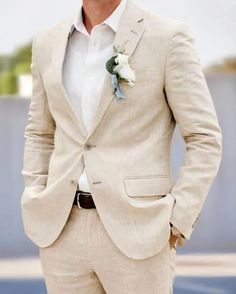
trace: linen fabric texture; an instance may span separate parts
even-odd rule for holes
[[[81,119],[77,114],[62,82],[62,67],[71,26],[74,15],[47,29],[42,30],[36,34],[33,41],[31,70],[33,79],[33,89],[25,133],[24,163],[22,171],[25,187],[21,197],[22,217],[26,235],[38,246],[45,247],[52,245],[62,232],[70,213],[77,185],[77,180],[82,173],[83,167],[80,162],[83,157],[89,184],[97,210],[105,229],[118,248],[128,257],[141,260],[155,255],[166,247],[170,236],[170,222],[182,232],[186,239],[190,238],[210,188],[219,168],[222,149],[222,136],[213,102],[203,72],[195,44],[193,32],[185,22],[145,11],[129,0],[120,20],[115,38],[114,44],[124,46],[126,54],[130,55],[130,63],[136,74],[136,84],[130,87],[126,82],[119,85],[127,98],[118,102],[113,92],[110,73],[106,72],[101,98],[97,108],[92,125],[88,133],[84,127]],[[171,174],[170,157],[172,134],[177,123],[184,141],[186,150],[184,159],[175,182]]]

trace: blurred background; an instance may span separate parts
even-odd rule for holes
[[[223,133],[223,156],[219,172],[211,188],[200,217],[190,240],[186,242],[184,247],[177,248],[177,260],[176,277],[174,285],[174,293],[178,294],[193,293],[236,293],[236,196],[235,192],[236,138],[236,79],[236,0],[210,0],[206,1],[180,0],[150,1],[132,0],[147,10],[182,20],[190,25],[194,33],[204,72],[215,106]],[[20,209],[20,198],[24,188],[21,174],[24,148],[24,132],[32,87],[32,82],[30,72],[32,37],[37,31],[55,24],[73,13],[80,5],[80,1],[36,1],[24,0],[20,1],[10,0],[6,1],[0,0],[1,5],[0,14],[0,128],[1,132],[0,173],[0,234],[0,294],[11,293],[21,294],[34,293],[45,294],[46,290],[38,257],[38,248],[24,235]],[[184,155],[184,145],[177,128],[174,135],[172,153],[173,173],[176,177]]]

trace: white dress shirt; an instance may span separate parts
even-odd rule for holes
[[[82,15],[82,4],[79,9],[78,13],[73,23],[72,32],[68,41],[63,68],[63,83],[68,94],[75,108],[76,112],[81,118],[88,132],[90,128],[101,96],[101,93],[106,71],[105,63],[113,54],[113,42],[120,18],[125,8],[127,0],[122,0],[110,16],[106,20],[99,24],[94,26],[90,34],[89,34],[84,25]],[[90,188],[88,182],[85,170],[84,168],[81,176],[78,180],[79,189],[81,190],[90,192]],[[80,164],[84,165],[83,156]]]

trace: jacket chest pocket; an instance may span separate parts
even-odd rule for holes
[[[151,196],[164,196],[170,193],[173,184],[169,176],[167,175],[150,175],[146,176],[124,176],[124,182],[125,190],[128,196],[132,197]]]

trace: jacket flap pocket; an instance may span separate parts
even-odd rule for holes
[[[132,197],[143,196],[167,195],[171,190],[173,184],[172,183],[171,179],[167,176],[151,175],[153,176],[126,176],[124,177],[124,181],[125,189],[127,194]]]

